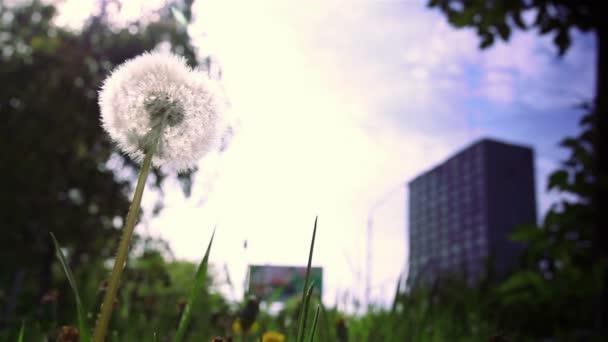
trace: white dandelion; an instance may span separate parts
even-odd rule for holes
[[[112,270],[93,336],[93,341],[104,341],[106,334],[121,277],[128,255],[129,246],[132,238],[147,178],[151,165],[181,170],[192,168],[202,156],[218,145],[220,138],[220,114],[223,110],[225,102],[220,99],[220,88],[203,72],[189,68],[183,58],[171,54],[161,53],[146,53],[128,61],[117,67],[114,71],[104,82],[100,95],[101,120],[104,128],[123,150],[136,160],[143,162]]]
[[[119,147],[137,161],[141,162],[147,153],[153,153],[152,162],[155,166],[178,170],[185,170],[194,167],[200,158],[208,152],[218,146],[220,122],[220,113],[224,104],[219,87],[206,73],[188,67],[184,58],[169,53],[146,53],[119,65],[104,82],[99,97],[102,125]]]

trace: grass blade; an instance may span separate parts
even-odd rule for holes
[[[306,328],[310,303],[310,299],[311,299],[314,288],[314,283],[311,283],[310,287],[306,293],[306,297],[302,307],[301,308],[301,314],[303,318],[301,326],[302,329],[301,334],[297,341],[299,342],[303,342],[305,340],[306,332]]]
[[[22,324],[18,338],[17,342],[23,342],[24,338],[25,324],[25,322],[22,323]]]
[[[210,251],[216,230],[214,229],[206,252],[198,268],[195,276],[193,288],[190,293],[185,307],[179,323],[174,342],[181,342],[184,338],[191,315],[192,307],[197,303],[205,284],[207,275],[208,263]]]
[[[332,331],[332,327],[330,327],[329,319],[330,315],[327,309],[323,304],[321,299],[319,302],[320,310],[320,314],[321,320],[319,326],[319,336],[322,341],[326,341],[330,340],[329,336],[332,336],[331,329]],[[332,319],[335,319],[335,314],[337,311],[337,309],[332,312]]]
[[[91,338],[88,328],[86,325],[86,317],[84,307],[81,301],[76,282],[72,272],[61,250],[61,248],[56,238],[52,232],[50,234],[52,239],[55,246],[56,255],[59,260],[63,270],[68,280],[69,284],[73,291],[75,297],[77,308],[78,323],[78,327],[80,332],[80,337],[82,342],[89,342]]]
[[[390,312],[388,312],[388,316],[386,320],[386,324],[382,326],[384,336],[389,340],[399,340],[394,336],[397,330],[396,331],[397,326],[396,325],[399,321],[398,317],[397,310],[398,305],[401,298],[401,278],[402,280],[401,273],[397,280],[397,284],[393,301]]]
[[[401,273],[398,278],[397,283],[396,290],[392,305],[391,310],[391,316],[393,316],[395,314],[399,299],[401,290],[401,279],[402,281]]]
[[[318,217],[316,217],[315,220],[312,238],[310,247],[307,267],[304,286],[301,303],[305,304],[303,306],[298,319],[298,328],[296,336],[296,341],[299,342],[303,340],[304,336],[304,332],[307,314],[307,306],[305,303],[307,295],[311,265],[314,248],[317,227]]]
[[[310,342],[314,342],[316,329],[320,312],[320,305],[317,305],[317,306],[313,320],[313,321],[310,334],[309,339]]]
[[[272,303],[279,300],[282,297],[285,290],[285,286],[279,286],[271,292],[271,293],[266,300],[268,303]]]

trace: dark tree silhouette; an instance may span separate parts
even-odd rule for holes
[[[46,292],[64,282],[63,275],[54,271],[55,255],[49,232],[55,233],[80,279],[104,279],[102,264],[114,253],[121,226],[120,222],[127,212],[130,199],[131,182],[129,177],[118,178],[106,164],[111,157],[129,174],[135,164],[116,151],[108,136],[100,127],[97,94],[101,82],[113,67],[165,41],[194,65],[195,56],[185,29],[173,20],[169,7],[160,10],[160,20],[151,23],[135,22],[122,29],[109,24],[104,14],[89,18],[83,28],[76,32],[57,27],[53,21],[57,9],[38,0],[19,7],[9,7],[0,3],[0,111],[3,122],[0,126],[0,177],[2,181],[0,219],[0,323],[15,322],[21,315],[31,313]],[[164,175],[155,171],[156,186],[161,186]],[[63,285],[60,297],[70,300],[71,295]],[[190,1],[186,1],[185,14],[190,19]],[[73,305],[62,305],[60,309],[71,311]],[[190,177],[181,177],[189,184]]]

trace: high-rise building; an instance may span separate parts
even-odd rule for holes
[[[516,225],[536,223],[536,210],[533,157],[533,150],[528,147],[509,144],[489,139],[482,139],[454,155],[442,163],[413,179],[409,184],[409,268],[408,285],[412,286],[419,281],[432,281],[443,275],[450,274],[464,276],[470,284],[474,282],[490,266],[498,277],[504,275],[517,261],[523,247],[509,239],[508,235]]]

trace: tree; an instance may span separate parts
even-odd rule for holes
[[[498,288],[494,302],[494,310],[489,312],[512,331],[524,332],[538,340],[552,337],[561,340],[577,340],[592,336],[595,322],[589,312],[595,304],[602,285],[602,272],[606,266],[605,262],[596,262],[590,248],[592,239],[593,213],[590,204],[594,188],[591,163],[591,117],[587,114],[580,123],[583,129],[581,135],[564,139],[561,144],[570,151],[570,155],[561,168],[550,175],[547,189],[570,195],[552,205],[539,228],[533,225],[518,227],[511,237],[527,245],[523,267],[512,275]]]
[[[604,1],[599,0],[428,0],[429,7],[440,9],[452,25],[459,28],[474,28],[480,38],[480,48],[490,47],[498,38],[508,42],[513,27],[523,30],[536,29],[540,35],[553,34],[556,47],[560,56],[566,53],[571,43],[570,30],[578,29],[584,32],[591,32],[595,35],[597,44],[596,84],[593,105],[588,108],[591,114],[588,120],[590,127],[588,132],[590,155],[590,168],[593,185],[588,206],[591,210],[590,230],[591,242],[590,256],[593,261],[603,263],[608,259],[608,232],[606,228],[605,213],[601,212],[607,208],[608,200],[608,47],[608,23],[603,16]],[[604,270],[604,283],[601,298],[601,308],[598,319],[602,330],[608,329],[608,271]],[[533,13],[535,18],[532,23],[527,23],[522,19],[525,12]]]
[[[160,10],[160,20],[148,23],[136,21],[127,27],[118,27],[108,22],[105,12],[89,19],[80,31],[74,32],[56,26],[53,20],[56,13],[56,7],[37,1],[11,8],[0,2],[0,80],[0,110],[3,120],[0,130],[0,145],[4,147],[0,157],[0,178],[2,182],[0,221],[2,232],[0,243],[0,324],[16,319],[16,315],[28,313],[51,288],[57,286],[57,277],[53,277],[54,251],[48,232],[53,232],[64,247],[72,267],[80,275],[88,274],[100,281],[106,276],[103,272],[103,262],[111,257],[118,239],[121,220],[128,210],[131,188],[131,177],[118,177],[108,165],[110,159],[128,175],[135,164],[114,149],[113,145],[99,123],[97,95],[101,82],[113,67],[154,47],[161,42],[169,42],[172,49],[185,56],[192,65],[197,62],[185,28],[174,21],[168,6]],[[165,176],[156,170],[155,184],[160,187]],[[67,290],[59,295],[64,299],[72,298]],[[191,16],[189,6],[184,14]],[[182,177],[189,185],[190,177]],[[73,308],[70,304],[61,308]]]

